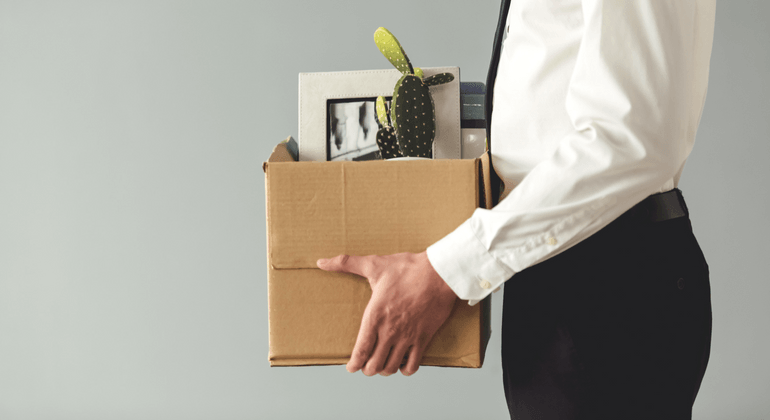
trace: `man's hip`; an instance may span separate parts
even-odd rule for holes
[[[505,391],[512,417],[517,419],[688,418],[708,361],[711,335],[711,309],[708,265],[693,233],[688,211],[680,190],[652,195],[600,231],[564,252],[517,274],[505,284],[502,335],[502,354]]]

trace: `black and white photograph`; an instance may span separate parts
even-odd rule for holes
[[[375,160],[381,159],[378,147],[376,143],[376,135],[379,127],[376,120],[376,112],[375,108],[376,98],[357,98],[353,99],[327,100],[327,161],[352,161]],[[386,98],[388,102],[391,98]]]

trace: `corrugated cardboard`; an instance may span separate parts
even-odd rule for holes
[[[316,267],[316,260],[343,254],[354,255],[389,254],[403,252],[421,252],[453,230],[472,215],[475,208],[490,202],[488,183],[489,160],[485,155],[477,159],[443,160],[314,162],[294,162],[283,141],[263,165],[266,176],[269,327],[269,359],[271,366],[325,365],[344,364],[349,360],[371,291],[366,279],[357,275],[322,271]],[[449,319],[439,330],[424,353],[422,365],[481,368],[490,332],[490,302],[488,298],[473,307],[458,299]]]

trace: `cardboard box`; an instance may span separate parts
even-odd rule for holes
[[[263,164],[266,180],[269,326],[269,363],[273,366],[334,365],[347,363],[352,352],[365,308],[372,293],[366,278],[351,274],[328,272],[316,268],[316,260],[342,254],[361,255],[421,252],[453,230],[472,215],[475,208],[490,203],[488,155],[475,159],[455,159],[388,161],[295,162],[285,140],[277,146],[268,161]],[[448,321],[438,330],[424,354],[421,365],[478,368],[482,366],[486,347],[490,334],[490,298],[472,306],[458,299]]]

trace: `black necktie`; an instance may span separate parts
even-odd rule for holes
[[[491,180],[492,198],[493,206],[498,204],[501,182],[492,165],[491,152],[491,122],[494,87],[501,50],[503,37],[505,33],[506,20],[510,6],[510,0],[503,0],[501,4],[499,19],[495,35],[492,57],[490,63],[486,85],[485,109],[486,117],[486,130],[490,168]]]

